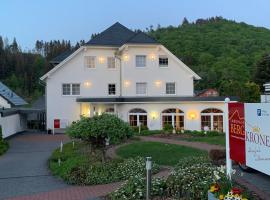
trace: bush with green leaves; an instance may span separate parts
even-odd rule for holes
[[[164,131],[168,133],[171,133],[173,130],[173,126],[170,124],[165,124],[163,128],[163,132]]]
[[[146,181],[145,176],[141,175],[134,175],[136,176],[131,176],[122,186],[120,189],[118,189],[110,194],[109,195],[109,199],[114,200],[120,200],[124,199],[133,200],[138,200],[145,199],[146,197],[145,190],[146,192]],[[152,182],[151,191],[151,196],[154,197],[156,196],[161,197],[165,195],[166,193],[166,181],[160,178],[153,178]]]
[[[72,124],[66,131],[68,135],[74,138],[79,138],[83,140],[87,141],[97,146],[101,146],[105,145],[106,140],[104,139],[108,138],[110,139],[110,143],[119,143],[124,140],[132,136],[133,132],[129,125],[121,119],[114,115],[110,114],[105,114],[105,113],[100,115],[96,115],[90,118],[82,117],[79,121],[72,123]]]

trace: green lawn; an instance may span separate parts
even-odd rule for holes
[[[189,138],[188,138],[183,139],[189,141],[194,142],[203,142],[205,143],[218,145],[225,146],[225,135],[221,135],[217,136],[196,136]]]
[[[207,152],[188,147],[171,144],[167,144],[155,142],[137,142],[121,147],[116,151],[120,157],[127,158],[133,157],[140,156],[144,157],[151,156],[153,160],[154,161],[158,164],[163,165],[167,165],[172,166],[178,163],[179,160],[184,157],[191,156],[198,156],[207,155]]]

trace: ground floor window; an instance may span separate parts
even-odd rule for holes
[[[223,132],[223,113],[222,111],[218,109],[210,108],[211,109],[206,109],[201,112],[201,130],[213,130]]]
[[[130,110],[129,115],[129,122],[130,126],[135,127],[140,125],[147,126],[147,112],[145,110],[136,108],[137,109],[134,109]]]
[[[105,113],[110,114],[114,114],[115,112],[114,108],[110,107],[108,108],[106,108]]]
[[[178,109],[167,109],[162,112],[162,127],[165,128],[163,127],[167,124],[172,125],[173,128],[175,128],[175,130],[179,130],[184,129],[184,112],[182,110]]]

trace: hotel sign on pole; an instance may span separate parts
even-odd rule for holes
[[[235,161],[262,172],[270,175],[270,104],[264,103],[229,103],[228,107],[229,115],[229,134],[230,154],[230,158]]]

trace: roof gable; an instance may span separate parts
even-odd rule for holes
[[[15,93],[5,85],[1,82],[0,83],[0,96],[1,96],[5,99],[11,104],[14,106],[19,106],[26,105],[27,103],[27,102]]]
[[[99,34],[88,42],[87,41],[86,45],[98,45],[111,46],[115,46],[119,47],[127,43],[148,44],[158,44],[158,42],[157,41],[141,31],[140,31],[136,33],[124,26],[118,22]]]

